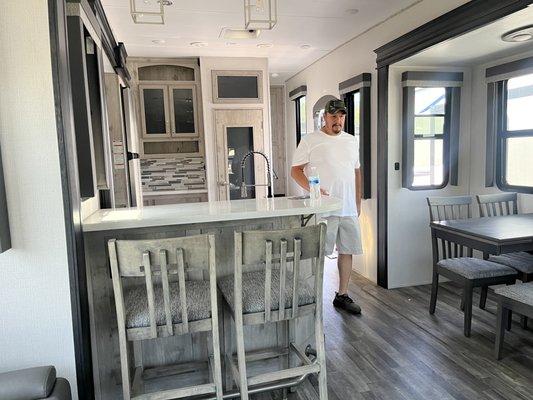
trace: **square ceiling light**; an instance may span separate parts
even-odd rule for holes
[[[164,1],[158,0],[130,0],[130,11],[133,21],[137,24],[164,24]]]
[[[255,30],[268,29],[268,30],[273,29],[277,22],[277,0],[244,0],[245,22],[245,29]]]

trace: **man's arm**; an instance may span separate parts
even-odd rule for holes
[[[291,177],[295,180],[298,185],[304,189],[304,190],[309,191],[309,185],[308,180],[304,173],[304,169],[307,164],[302,164],[304,165],[292,166],[291,171]]]
[[[362,188],[362,181],[361,172],[360,168],[356,168],[358,169],[355,169],[355,177],[356,195],[355,193],[357,212],[359,216],[361,213],[361,202],[362,196],[361,198]]]
[[[304,173],[304,169],[307,164],[302,164],[304,165],[293,166],[291,169],[291,176],[298,184],[301,187],[308,192],[309,192],[309,186],[308,179]],[[320,191],[322,195],[329,196],[329,192],[325,189],[321,187]]]

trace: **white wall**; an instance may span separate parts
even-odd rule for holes
[[[432,196],[448,196],[463,195],[469,192],[470,149],[471,89],[471,76],[469,68],[408,67],[391,67],[389,74],[389,147],[388,156],[391,167],[397,161],[401,166],[402,154],[402,97],[401,76],[403,71],[431,70],[463,72],[463,85],[461,89],[460,132],[459,155],[459,186],[453,186],[449,184],[444,188],[436,190],[419,190],[413,191],[402,187],[402,171],[389,168],[388,175],[388,282],[390,288],[431,283],[432,275],[432,254],[429,224],[429,214],[426,198]]]
[[[485,78],[485,70],[490,67],[519,59],[533,56],[533,52],[523,53],[510,57],[498,59],[486,64],[474,66],[472,77],[473,78],[471,134],[472,138],[470,159],[471,163],[470,177],[472,194],[479,194],[496,193],[500,192],[496,186],[485,189],[485,162],[486,130],[487,111],[486,107],[487,91],[487,86]],[[529,194],[519,194],[519,207],[521,212],[533,212],[533,195]]]
[[[421,25],[467,2],[466,0],[448,0],[444,2],[426,0],[391,18],[340,47],[291,78],[286,83],[287,98],[290,91],[301,85],[307,85],[307,127],[313,127],[312,107],[319,98],[327,94],[338,96],[338,83],[364,72],[372,73],[371,107],[372,111],[371,121],[372,173],[372,199],[363,201],[362,214],[360,218],[363,236],[364,255],[356,257],[354,264],[354,270],[373,281],[377,282],[377,209],[376,194],[377,170],[376,166],[377,148],[377,80],[376,66],[374,50],[379,47]],[[286,125],[287,160],[289,168],[296,145],[295,128],[295,115],[294,102],[287,100]],[[289,176],[289,192],[293,194],[297,192],[296,186]],[[290,175],[290,168],[286,169]]]
[[[47,2],[40,0],[16,1],[3,1],[0,16],[0,139],[3,160],[13,248],[0,255],[0,371],[50,364],[57,366],[59,376],[67,377],[73,387],[77,399],[75,366],[66,243],[51,68]]]
[[[268,58],[248,58],[200,57],[200,64],[205,140],[206,167],[209,201],[217,200],[217,193],[218,189],[217,184],[216,149],[214,119],[214,110],[219,109],[262,109],[263,113],[263,125],[264,139],[263,146],[267,155],[271,160],[271,134],[270,101],[268,63]],[[225,104],[213,103],[212,82],[212,70],[259,70],[263,72],[263,102],[255,104]]]

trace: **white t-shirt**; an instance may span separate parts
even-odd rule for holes
[[[316,167],[320,178],[320,187],[328,191],[330,195],[343,200],[343,209],[336,212],[329,213],[328,215],[345,216],[357,216],[357,212],[355,200],[355,169],[360,168],[359,149],[358,138],[343,131],[337,135],[330,135],[318,130],[303,137],[300,142],[293,156],[292,166],[306,165],[306,176],[310,167]]]

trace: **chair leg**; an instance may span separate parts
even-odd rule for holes
[[[222,375],[221,356],[220,347],[220,343],[219,328],[218,319],[211,318],[213,322],[211,336],[212,340],[214,368],[213,369],[213,376],[212,378],[215,384],[216,392],[216,400],[223,400]]]
[[[464,300],[465,305],[464,314],[464,334],[466,337],[470,337],[471,332],[472,310],[473,291],[473,287],[469,284],[465,285]]]
[[[507,320],[506,327],[507,331],[511,331],[512,325],[512,312],[513,311],[509,310],[507,312]]]
[[[500,361],[501,357],[504,343],[505,327],[507,319],[508,310],[504,308],[499,302],[497,312],[497,322],[495,343],[495,347],[494,354],[496,359]]]
[[[461,296],[460,310],[464,312],[465,306],[465,293],[463,292]]]
[[[123,394],[123,400],[131,400],[131,383],[129,362],[128,351],[128,342],[126,338],[126,333],[124,329],[119,326],[119,339],[120,355],[121,371]]]
[[[236,339],[237,349],[238,367],[239,373],[239,387],[241,395],[241,400],[248,400],[249,398],[248,394],[247,373],[245,354],[244,335],[242,315],[236,315],[235,326]]]
[[[521,316],[521,326],[523,329],[527,329],[528,319],[526,316]]]
[[[479,308],[484,310],[486,306],[486,302],[488,293],[488,286],[484,286],[481,288],[480,299]]]
[[[319,400],[328,400],[327,378],[326,365],[325,342],[325,338],[323,328],[322,311],[322,307],[317,306],[317,311],[315,314],[315,336],[317,356],[317,360],[320,366],[320,370],[318,374],[319,392]]]
[[[233,390],[233,384],[232,373],[229,361],[233,355],[233,347],[232,328],[231,317],[228,312],[224,309],[223,314],[224,332],[223,330],[224,338],[224,350],[225,358],[224,356],[225,376],[225,387],[227,391]]]
[[[434,269],[433,274],[430,304],[429,312],[432,316],[435,312],[437,299],[438,289],[439,275]]]

